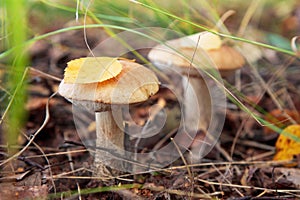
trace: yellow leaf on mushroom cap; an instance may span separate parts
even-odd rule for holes
[[[83,84],[90,83],[102,82],[104,81],[112,78],[116,76],[120,73],[122,69],[122,65],[121,64],[117,59],[118,58],[104,57],[84,57],[86,58],[81,58],[73,60],[67,63],[67,67],[65,70],[64,77],[64,81],[67,83],[72,83],[70,84],[77,83]]]
[[[291,125],[289,126],[283,130],[282,134],[278,137],[276,144],[276,150],[277,150],[276,154],[273,159],[274,160],[292,160],[294,156],[296,156],[300,154],[300,141],[299,143],[300,135],[300,125]],[[294,140],[284,134],[288,134],[291,136],[298,140]],[[296,163],[294,164],[286,165],[288,166],[292,166],[296,165]]]

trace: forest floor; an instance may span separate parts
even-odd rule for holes
[[[84,41],[84,32],[80,30],[73,30],[35,42],[30,48],[31,67],[28,72],[28,99],[26,105],[28,120],[19,137],[17,144],[9,147],[17,152],[25,150],[13,159],[8,160],[7,146],[1,137],[0,156],[1,166],[0,177],[1,199],[81,199],[127,199],[267,199],[300,199],[300,156],[295,156],[293,161],[283,161],[273,160],[276,150],[275,145],[279,134],[269,128],[262,126],[249,114],[227,100],[226,116],[222,132],[216,144],[207,156],[202,159],[200,163],[190,165],[187,156],[180,157],[173,163],[159,170],[137,174],[127,173],[102,180],[93,175],[93,157],[83,144],[74,122],[72,104],[58,94],[52,96],[57,90],[64,73],[67,61],[77,58],[87,56],[89,52]],[[261,108],[266,112],[261,118],[282,128],[294,123],[300,123],[300,95],[299,91],[300,81],[299,59],[266,49],[260,49],[256,67],[256,71],[261,79],[253,76],[253,66],[247,65],[243,67],[238,75],[230,77],[226,80],[237,87],[243,95],[240,101],[254,112],[254,108]],[[161,100],[165,101],[166,109],[172,119],[178,120],[176,103],[174,95],[162,87],[158,94],[152,97],[150,102],[132,108],[132,120],[140,124],[146,123],[149,106]],[[94,47],[108,36],[102,28],[94,28],[87,32],[91,49]],[[87,124],[85,135],[95,134],[95,127],[92,121]],[[143,148],[153,148],[155,141],[143,143]],[[268,84],[262,87],[261,80]],[[278,107],[278,102],[286,106]],[[197,135],[203,137],[204,132]],[[240,94],[233,89],[234,94]],[[62,22],[56,26],[63,26]]]

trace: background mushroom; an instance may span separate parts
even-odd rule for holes
[[[162,69],[165,68],[174,68],[183,75],[182,80],[184,91],[184,103],[185,105],[184,114],[186,126],[189,130],[201,130],[206,131],[211,120],[211,97],[207,85],[204,78],[205,74],[202,70],[209,70],[213,73],[213,70],[218,70],[222,76],[226,76],[243,66],[245,62],[243,56],[234,49],[226,45],[222,44],[220,37],[209,32],[202,32],[196,34],[168,41],[164,44],[158,45],[151,50],[148,55],[149,59],[157,66]],[[196,113],[195,107],[190,105],[198,105],[198,109],[199,113]]]
[[[118,60],[115,58],[97,57],[95,58],[86,58],[69,62],[65,72],[64,80],[59,84],[59,93],[66,98],[71,101],[76,105],[79,105],[95,112],[96,122],[96,151],[94,164],[96,168],[94,173],[99,176],[111,175],[106,166],[113,169],[125,170],[123,160],[117,158],[124,156],[124,138],[121,106],[146,101],[152,95],[156,93],[159,89],[158,80],[155,74],[148,69],[134,62],[125,60]]]

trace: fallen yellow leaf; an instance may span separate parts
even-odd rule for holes
[[[89,83],[102,82],[106,80],[110,79],[116,76],[121,72],[122,68],[122,67],[121,63],[117,60],[119,58],[103,57],[84,57],[86,58],[81,58],[73,60],[67,63],[67,68],[65,69],[64,78],[65,83],[78,83],[82,84]]]
[[[290,125],[283,130],[281,135],[278,138],[275,146],[277,151],[275,156],[274,156],[273,160],[292,160],[294,156],[296,156],[300,154],[300,142],[297,141],[290,138],[291,137],[286,136],[286,134],[290,134],[292,136],[296,136],[294,137],[300,138],[300,125]],[[293,163],[286,166],[295,166],[296,164],[297,163],[293,164]]]

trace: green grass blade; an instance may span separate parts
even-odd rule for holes
[[[166,11],[164,11],[158,8],[150,6],[146,4],[139,1],[133,0],[129,0],[132,2],[138,4],[154,11],[168,16],[178,20],[189,24],[201,29],[205,31],[208,31],[219,36],[231,39],[238,41],[249,43],[255,45],[273,50],[293,56],[297,56],[297,54],[295,52],[288,50],[280,48],[274,46],[259,42],[253,41],[247,39],[234,36],[217,32],[206,27],[195,23],[177,16],[170,13]]]
[[[27,39],[26,30],[27,32],[26,4],[26,0],[6,0],[4,1],[6,13],[6,27],[8,35],[7,38],[7,48],[11,50],[11,57],[9,57],[8,66],[11,66],[8,68],[9,74],[7,87],[11,89],[20,88],[15,94],[14,99],[10,99],[11,106],[7,114],[6,139],[8,144],[14,144],[17,139],[19,131],[23,126],[25,121],[26,115],[24,108],[24,106],[26,99],[26,85],[22,84],[21,87],[17,87],[22,80],[28,60],[26,53],[20,44],[23,44]]]
[[[110,20],[111,22],[126,23],[135,23],[137,22],[133,19],[126,17],[110,15],[98,13],[95,13],[94,15],[99,18],[105,20]],[[76,12],[76,8],[72,8],[72,7],[65,6],[61,4],[50,1],[44,0],[42,0],[40,1],[46,5],[66,11],[74,13]],[[78,13],[82,15],[84,14],[84,12],[79,10]]]
[[[61,197],[72,197],[76,196],[80,194],[81,195],[91,194],[98,193],[107,192],[111,192],[121,190],[126,190],[136,188],[142,188],[143,185],[139,184],[126,184],[122,185],[111,186],[92,188],[82,189],[81,188],[80,193],[77,191],[71,191],[59,193],[53,194],[49,194],[48,198],[53,199]]]

